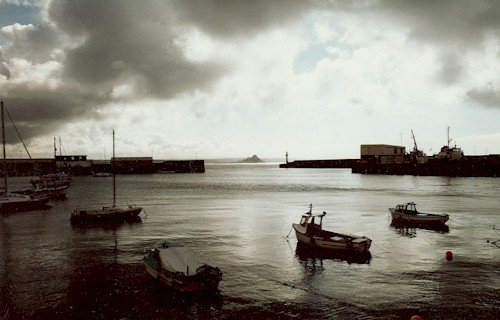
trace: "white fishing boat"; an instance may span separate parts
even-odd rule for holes
[[[12,192],[19,194],[42,198],[46,197],[50,200],[62,199],[66,198],[66,193],[68,186],[53,186],[35,185],[31,187],[18,190]]]
[[[116,177],[114,168],[115,150],[115,130],[112,131],[113,139],[113,154],[112,165],[113,171],[112,175],[113,179],[113,202],[112,206],[105,206],[101,208],[85,210],[75,209],[71,216],[70,221],[73,223],[81,223],[96,222],[114,220],[120,220],[137,219],[143,208],[132,205],[122,206],[116,206]]]
[[[3,156],[2,168],[3,176],[3,185],[0,191],[0,212],[8,212],[27,211],[39,209],[42,205],[48,202],[49,198],[44,196],[28,195],[20,194],[9,192],[8,187],[6,163],[6,145],[5,134],[4,115],[4,111],[5,107],[3,101],[0,101],[1,109],[1,122],[2,134]]]
[[[416,208],[416,203],[410,201],[409,203],[397,205],[395,208],[389,208],[392,218],[393,222],[400,222],[418,224],[444,224],[449,220],[449,215],[445,213],[430,213],[418,212]]]
[[[166,286],[171,287],[181,292],[191,293],[204,292],[217,292],[219,283],[222,279],[222,273],[219,268],[210,266],[202,262],[196,257],[191,249],[178,244],[171,244],[164,242],[162,246],[152,249],[144,256],[143,261],[147,272],[154,278]]]
[[[15,191],[15,193],[33,196],[38,197],[47,197],[51,200],[63,199],[66,198],[66,192],[69,186],[71,178],[69,175],[63,174],[46,174],[30,180],[31,185],[30,187]]]
[[[292,226],[295,231],[296,237],[299,242],[319,248],[325,249],[363,253],[368,252],[371,245],[371,239],[364,236],[345,234],[328,231],[322,229],[322,221],[326,213],[318,214],[312,214],[312,205],[311,203],[309,211],[303,214],[299,224],[292,224]]]

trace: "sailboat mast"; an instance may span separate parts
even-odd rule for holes
[[[113,182],[113,207],[115,207],[116,203],[116,185],[115,166],[115,132],[113,128],[112,132],[113,140],[113,151],[112,164]]]
[[[3,101],[0,101],[1,107],[1,117],[2,137],[3,157],[3,168],[4,190],[5,194],[7,194],[8,190],[7,181],[6,162],[6,143],[5,136],[4,117],[4,105]]]

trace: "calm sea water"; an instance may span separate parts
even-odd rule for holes
[[[416,313],[426,319],[500,318],[500,248],[491,243],[500,237],[494,225],[500,226],[500,180],[493,178],[465,178],[359,175],[343,169],[279,169],[277,165],[207,164],[205,174],[122,175],[117,177],[117,203],[141,205],[145,211],[140,222],[87,228],[72,227],[68,218],[75,207],[90,208],[110,204],[112,197],[111,178],[75,177],[66,200],[52,203],[46,210],[2,215],[0,222],[0,319],[35,318],[131,319],[150,318],[230,319],[234,318],[331,319],[408,319]],[[205,261],[223,270],[220,297],[187,298],[161,287],[147,275],[141,262],[145,250],[165,240],[179,242],[189,246]],[[324,229],[367,236],[372,239],[371,260],[360,261],[329,255],[309,254],[298,246],[290,227],[307,209],[311,202],[315,212],[327,211],[324,221]],[[391,227],[388,208],[407,201],[415,201],[421,211],[450,213],[449,230],[434,230]],[[449,249],[455,258],[448,262],[444,256]]]

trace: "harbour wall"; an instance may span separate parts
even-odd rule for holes
[[[66,159],[66,161],[58,161],[50,159],[12,159],[0,160],[0,172],[5,170],[8,176],[27,176],[40,175],[58,172],[66,172],[75,175],[89,175],[100,172],[113,172],[113,166],[110,160],[98,160]],[[201,173],[205,172],[204,160],[154,160],[151,158],[117,158],[114,162],[114,167],[115,173],[122,174],[142,174],[163,173],[167,172],[172,173]]]
[[[356,159],[338,159],[336,160],[298,160],[291,162],[284,163],[279,165],[280,168],[351,168],[360,160]]]
[[[426,163],[419,163],[410,159],[406,159],[399,163],[383,163],[378,159],[365,160],[357,159],[321,160],[298,160],[291,162],[280,164],[280,168],[351,168],[351,173],[370,174],[405,175],[428,176],[478,177],[500,177],[500,155],[489,155],[485,156],[465,156],[461,159],[457,160],[439,159],[430,157]]]

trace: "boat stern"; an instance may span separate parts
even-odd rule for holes
[[[363,236],[364,237],[357,238],[353,240],[352,241],[352,247],[355,252],[365,253],[369,251],[372,242],[370,238]]]

